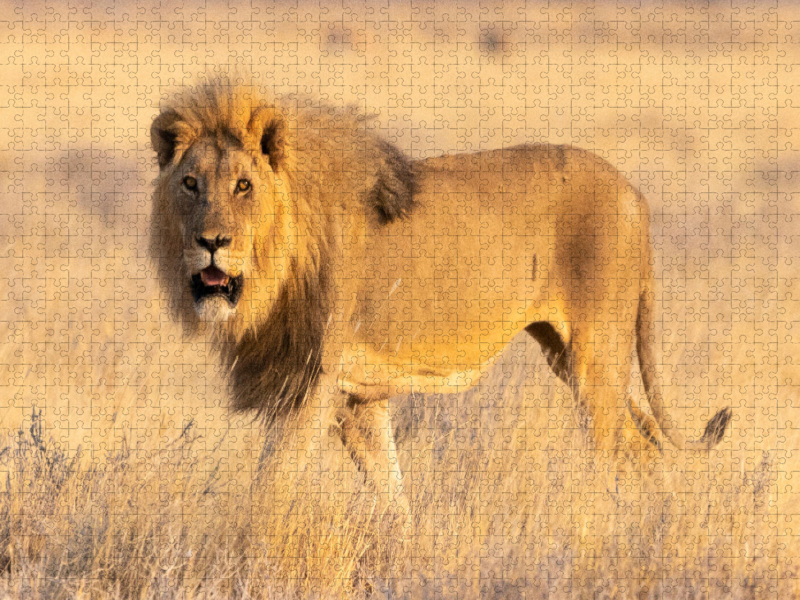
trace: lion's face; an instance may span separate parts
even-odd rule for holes
[[[202,321],[223,322],[234,314],[247,286],[251,284],[250,277],[256,257],[253,230],[254,224],[273,221],[275,216],[262,212],[271,202],[263,202],[263,197],[274,185],[273,177],[264,177],[257,158],[229,143],[221,149],[214,138],[207,137],[197,141],[191,146],[169,178],[170,195],[173,200],[175,214],[179,216],[182,259],[185,269],[185,281],[194,302],[194,310]]]
[[[157,263],[160,279],[187,324],[196,321],[222,325],[230,322],[238,334],[268,312],[287,271],[287,265],[295,247],[287,180],[282,176],[283,122],[273,109],[258,107],[247,111],[203,104],[166,110],[155,121],[151,131],[161,170],[154,195],[151,253]],[[220,120],[218,113],[229,116]]]

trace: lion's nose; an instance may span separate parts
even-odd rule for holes
[[[217,235],[215,238],[202,236],[196,236],[196,241],[198,245],[208,250],[213,254],[217,249],[227,247],[231,244],[232,238],[227,236]]]

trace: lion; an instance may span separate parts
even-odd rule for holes
[[[461,391],[473,386],[515,335],[524,330],[539,343],[554,374],[568,385],[585,420],[588,437],[597,452],[617,453],[627,436],[641,434],[644,447],[708,450],[723,438],[732,413],[725,407],[709,421],[701,438],[688,441],[663,406],[654,320],[654,278],[649,209],[645,198],[611,165],[591,152],[570,146],[534,144],[412,161],[369,127],[369,119],[354,110],[333,108],[307,99],[278,103],[249,86],[220,79],[188,89],[163,108],[151,126],[151,138],[160,169],[153,200],[150,251],[174,315],[190,331],[212,331],[230,379],[233,410],[254,412],[269,423],[310,403],[328,408],[330,420],[357,466],[392,500],[405,503],[387,399],[398,394]],[[635,345],[651,417],[630,399],[632,349]]]

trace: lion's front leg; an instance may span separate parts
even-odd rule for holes
[[[382,503],[393,504],[406,514],[409,510],[408,502],[403,490],[402,475],[397,457],[396,448],[389,417],[388,399],[366,401],[349,395],[345,408],[338,413],[338,420],[340,425],[343,444],[358,467],[374,485],[381,498]]]

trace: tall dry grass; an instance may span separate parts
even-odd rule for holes
[[[125,4],[61,7],[27,2],[0,6],[0,119],[0,276],[7,291],[0,304],[0,508],[0,591],[5,597],[274,598],[296,597],[447,598],[788,598],[800,595],[798,521],[797,332],[798,161],[793,101],[798,53],[794,7],[579,5],[555,8],[519,4],[304,6]],[[373,496],[329,432],[319,431],[325,450],[312,476],[298,477],[289,458],[269,451],[280,444],[247,416],[229,415],[223,375],[204,341],[186,339],[164,313],[145,253],[151,183],[156,171],[146,134],[161,96],[220,64],[247,65],[277,92],[302,92],[381,111],[376,125],[414,157],[535,141],[570,142],[602,153],[642,189],[653,209],[666,391],[691,436],[720,406],[734,406],[731,433],[708,457],[670,451],[653,458],[653,472],[608,479],[609,460],[589,452],[568,393],[547,368],[536,345],[520,336],[478,387],[460,394],[394,398],[395,425],[413,516],[408,528],[376,510]]]

